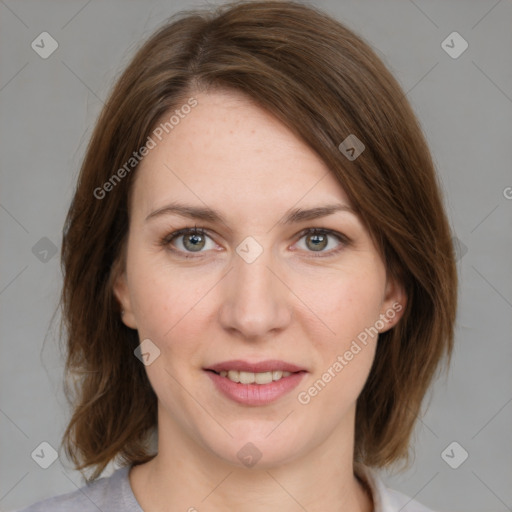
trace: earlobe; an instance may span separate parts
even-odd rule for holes
[[[117,271],[113,286],[113,292],[119,304],[122,313],[120,319],[125,325],[135,330],[137,327],[131,304],[127,280],[126,273],[123,269],[122,271]]]
[[[384,328],[379,330],[381,333],[385,332],[395,326],[403,316],[407,302],[407,298],[403,284],[397,278],[388,278],[386,285],[385,298],[382,307],[380,318],[385,324]]]

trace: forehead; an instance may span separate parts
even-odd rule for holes
[[[221,91],[217,92],[194,94],[198,104],[185,115],[180,120],[144,158],[139,166],[133,192],[134,202],[144,214],[170,200],[186,199],[195,204],[204,203],[223,211],[223,205],[261,214],[269,208],[275,210],[280,204],[284,210],[294,205],[341,201],[349,205],[349,200],[339,182],[318,155],[273,116],[253,103],[250,99],[239,93]]]

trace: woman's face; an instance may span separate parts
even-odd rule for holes
[[[125,311],[123,323],[139,332],[146,367],[147,374],[159,401],[159,445],[181,443],[191,449],[240,465],[271,467],[337,445],[344,439],[346,450],[352,450],[355,404],[369,373],[376,348],[377,334],[395,326],[405,300],[401,288],[386,277],[385,267],[360,219],[351,210],[351,205],[342,187],[318,156],[277,120],[236,93],[219,92],[195,95],[198,103],[147,155],[138,168],[133,192],[125,272],[116,281],[115,292]],[[329,213],[321,209],[334,206]]]

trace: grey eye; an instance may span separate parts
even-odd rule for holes
[[[309,248],[315,251],[320,251],[324,249],[327,245],[328,241],[328,234],[310,234],[305,236],[307,242],[306,243]]]
[[[344,245],[344,240],[339,236],[327,231],[316,228],[308,231],[303,234],[299,241],[305,240],[305,244],[300,248],[307,252],[326,253],[334,252]],[[339,243],[334,245],[329,240],[335,240]]]
[[[205,245],[205,235],[194,233],[184,235],[180,235],[183,241],[183,245],[186,249],[191,251],[196,252],[200,251]]]

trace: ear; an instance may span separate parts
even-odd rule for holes
[[[379,321],[379,326],[385,325],[380,329],[379,327],[379,334],[387,331],[396,325],[403,316],[407,302],[407,298],[403,284],[399,278],[388,276],[386,282],[384,301],[383,301],[380,313]]]
[[[113,292],[121,307],[124,312],[121,316],[122,322],[127,326],[133,329],[138,329],[133,311],[131,301],[127,279],[126,271],[118,260],[114,265],[113,271],[114,273]]]

